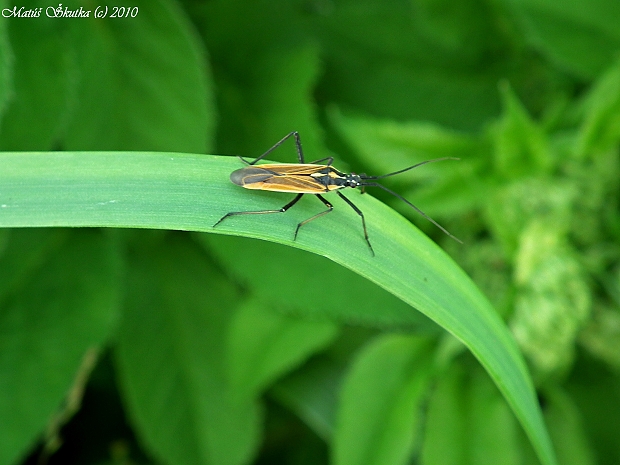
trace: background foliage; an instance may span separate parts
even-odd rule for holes
[[[136,1],[137,18],[105,19],[9,18],[0,20],[0,149],[4,151],[129,150],[258,155],[291,130],[300,131],[309,159],[337,156],[337,167],[380,174],[432,157],[456,156],[460,163],[429,166],[389,183],[466,242],[460,247],[394,200],[378,195],[439,241],[485,292],[510,327],[530,365],[560,464],[619,463],[620,369],[620,157],[620,13],[615,0],[556,2],[549,0],[415,0],[183,1]],[[493,384],[474,359],[430,320],[415,317],[406,327],[393,323],[405,304],[384,291],[325,260],[296,250],[242,238],[156,230],[0,230],[0,411],[12,413],[1,418],[1,463],[291,463],[536,464],[518,423]],[[352,322],[338,307],[367,304],[373,319]],[[318,318],[316,309],[334,306],[335,319]],[[283,161],[295,160],[291,145],[273,156]],[[96,3],[64,2],[70,8],[95,9]],[[8,386],[19,386],[18,395],[7,396]]]

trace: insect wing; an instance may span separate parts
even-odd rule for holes
[[[303,176],[310,176],[325,169],[326,165],[308,164],[263,164],[256,167],[280,176],[296,175]]]
[[[307,193],[314,194],[324,192],[328,189],[318,180],[310,176],[326,168],[322,165],[273,164],[267,165],[253,166],[240,169],[233,172],[230,177],[232,182],[245,188],[256,190],[264,190],[278,192],[301,193]]]
[[[260,189],[278,192],[303,193],[314,194],[319,194],[327,191],[326,187],[317,180],[308,176],[289,175],[284,177],[278,177],[272,178],[265,182]]]

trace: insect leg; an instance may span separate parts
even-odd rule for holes
[[[330,156],[331,157],[327,157],[311,162],[311,164],[319,164],[323,162],[327,161],[326,166],[331,166],[333,162],[334,158]]]
[[[228,218],[233,216],[251,214],[260,214],[281,213],[285,212],[298,202],[304,194],[300,193],[291,201],[281,208],[276,210],[247,211],[237,212],[230,212],[225,215],[218,221],[213,225],[214,228],[223,221]]]
[[[294,236],[294,240],[296,240],[297,235],[300,228],[304,225],[315,219],[324,215],[332,211],[333,209],[333,205],[323,197],[317,193],[316,196],[328,209],[315,215],[310,218],[303,221],[298,224]]]
[[[372,256],[376,255],[375,254],[369,239],[368,235],[364,216],[362,212],[356,205],[340,192],[336,190],[336,192],[355,212],[361,217],[364,235]]]
[[[292,136],[295,138],[295,142],[298,156],[299,163],[304,163],[304,158],[301,143],[300,137],[297,131],[294,131],[288,134],[273,146],[264,153],[251,162],[249,162],[242,157],[239,157],[243,162],[249,165],[253,165],[265,157],[272,152]]]

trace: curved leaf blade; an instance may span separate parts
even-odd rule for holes
[[[292,240],[296,223],[317,213],[316,203],[302,200],[292,211],[282,215],[239,216],[226,221],[214,230],[212,225],[227,212],[279,208],[291,198],[275,193],[246,191],[228,182],[229,173],[241,165],[238,159],[224,157],[169,153],[63,152],[59,153],[0,153],[0,227],[89,226],[155,228],[214,232],[251,237],[290,245],[322,255],[364,276],[416,308],[439,324],[464,343],[479,360],[494,380],[520,420],[543,464],[555,464],[555,458],[526,366],[512,337],[487,300],[463,271],[434,243],[398,213],[370,196],[352,192],[346,194],[366,215],[368,230],[376,255],[372,257],[363,239],[358,216],[336,198],[334,212],[303,227],[296,242]]]

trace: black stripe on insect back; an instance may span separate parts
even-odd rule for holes
[[[342,173],[332,166],[333,157],[327,157],[309,164],[305,163],[300,137],[297,132],[291,132],[260,156],[251,162],[239,157],[248,166],[233,172],[230,177],[233,183],[246,188],[282,192],[296,193],[295,198],[279,209],[254,211],[229,212],[214,224],[214,228],[227,218],[240,215],[284,213],[297,203],[304,194],[311,194],[317,197],[327,209],[299,223],[296,227],[293,240],[295,240],[301,227],[314,220],[331,212],[333,208],[332,204],[320,195],[325,192],[335,191],[341,199],[350,206],[361,219],[364,236],[366,242],[372,255],[375,255],[368,236],[364,214],[352,201],[342,194],[341,189],[362,187],[362,193],[364,187],[376,187],[380,188],[404,202],[450,237],[460,243],[463,243],[412,203],[397,193],[380,184],[376,180],[400,174],[428,163],[446,160],[458,160],[457,158],[447,157],[425,161],[385,175],[372,176]],[[255,165],[260,161],[290,138],[294,136],[299,165],[289,164],[273,164]],[[322,161],[327,164],[321,165]]]
[[[315,179],[319,182],[329,190],[329,186],[333,186],[337,189],[348,187],[346,183],[346,179],[347,175],[337,170],[331,166],[327,166],[324,168],[316,171],[316,173],[309,175]]]

